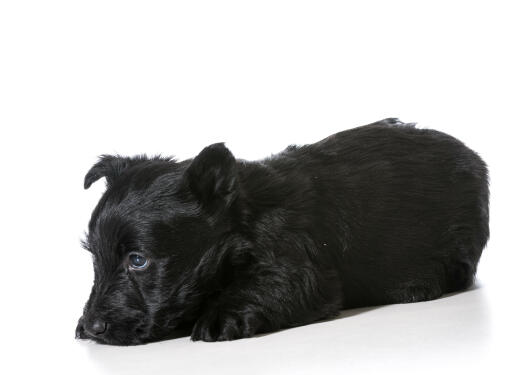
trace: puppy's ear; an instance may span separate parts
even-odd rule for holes
[[[237,174],[236,161],[233,155],[227,147],[222,143],[216,143],[205,148],[195,157],[185,173],[185,181],[192,192],[202,204],[207,205],[222,202],[226,205],[230,204],[237,194]]]
[[[142,156],[134,159],[133,158],[123,157],[116,155],[101,155],[99,160],[87,173],[84,180],[84,188],[87,189],[95,182],[102,177],[106,177],[107,182],[107,186],[109,186],[120,176],[123,171],[137,163],[148,158]]]

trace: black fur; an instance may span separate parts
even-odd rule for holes
[[[166,158],[103,156],[86,175],[85,188],[103,176],[107,178],[107,189],[92,215],[85,245],[93,254],[95,279],[91,294],[77,328],[77,336],[108,344],[131,345],[191,334],[192,340],[231,340],[333,317],[342,309],[362,306],[423,301],[437,298],[445,293],[463,290],[472,284],[478,262],[489,235],[487,169],[480,157],[454,138],[438,131],[419,129],[394,119],[385,120],[336,134],[314,144],[289,147],[280,154],[255,162],[236,160],[224,144],[212,144],[193,159],[179,162]],[[130,270],[127,264],[130,252],[142,254],[150,261],[146,270]],[[93,329],[98,320],[104,329]]]

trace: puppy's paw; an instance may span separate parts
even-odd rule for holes
[[[232,340],[250,337],[256,333],[260,326],[260,322],[253,313],[246,313],[242,314],[234,312],[227,312],[216,309],[211,309],[203,314],[197,321],[192,331],[191,338],[194,341],[202,340],[210,342]]]

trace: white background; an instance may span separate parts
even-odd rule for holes
[[[510,12],[505,1],[276,1],[8,1],[0,1],[0,51],[1,253],[0,260],[2,373],[93,374],[263,373],[268,374],[367,373],[476,373],[508,373],[510,318],[509,171],[510,86]],[[279,151],[291,143],[310,143],[336,132],[391,116],[453,134],[482,155],[491,170],[491,239],[481,262],[477,289],[431,302],[344,312],[340,319],[250,339],[227,343],[193,343],[186,338],[131,348],[109,347],[74,340],[74,328],[92,283],[92,266],[88,255],[78,246],[90,213],[104,188],[103,180],[85,192],[81,185],[86,172],[101,153],[176,155],[180,159],[191,157],[209,144],[223,140],[239,158],[257,159]]]

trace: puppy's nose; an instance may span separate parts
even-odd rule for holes
[[[102,320],[98,318],[97,318],[85,325],[85,330],[89,333],[95,336],[103,334],[106,331],[107,327],[107,323]]]

